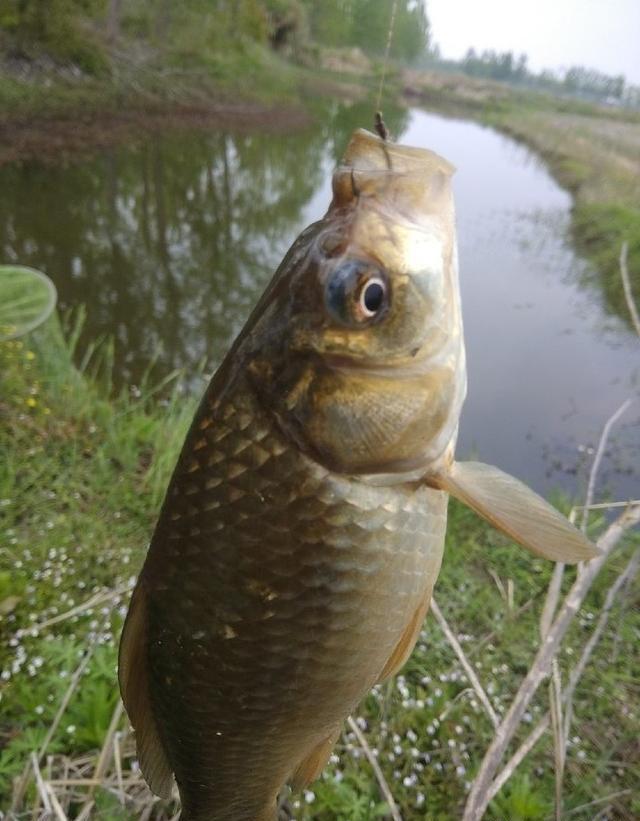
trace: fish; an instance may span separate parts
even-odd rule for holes
[[[430,150],[396,144],[360,128],[353,134],[332,179],[332,199],[325,217],[301,231],[207,388],[185,440],[126,616],[119,652],[119,679],[122,699],[134,731],[141,770],[153,793],[167,798],[177,783],[183,821],[276,821],[278,795],[286,783],[299,790],[320,776],[346,720],[370,688],[394,675],[407,661],[422,627],[442,562],[449,495],[456,497],[524,547],[552,561],[575,562],[593,558],[598,551],[567,519],[521,482],[492,466],[455,460],[455,443],[467,385],[450,162]]]

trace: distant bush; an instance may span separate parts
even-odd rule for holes
[[[44,52],[59,60],[74,62],[89,73],[98,73],[107,63],[108,46],[123,36],[143,41],[159,50],[193,54],[212,61],[249,43],[271,46],[275,50],[297,53],[312,40],[329,47],[357,47],[366,53],[376,55],[384,53],[389,37],[393,0],[209,0],[36,0],[3,0],[0,10],[0,31],[10,35],[12,49],[21,56],[32,57]],[[392,57],[412,61],[425,51],[429,38],[429,27],[424,3],[413,0],[398,0],[390,44]]]
[[[86,25],[82,25],[89,17],[103,11],[107,0],[5,0],[0,9],[0,29],[11,35],[12,49],[17,56],[33,57],[43,52],[61,61],[74,63],[87,73],[97,73],[106,66],[106,57],[99,44]]]

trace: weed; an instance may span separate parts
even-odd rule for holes
[[[118,641],[132,580],[139,569],[164,489],[195,404],[180,392],[177,378],[158,393],[147,382],[137,398],[125,392],[110,398],[105,394],[110,385],[108,346],[75,355],[84,361],[84,375],[70,365],[79,337],[80,319],[69,323],[66,340],[53,320],[28,338],[0,345],[0,517],[0,600],[18,598],[0,618],[1,653],[0,805],[7,806],[14,779],[22,772],[32,752],[40,749],[88,647],[92,655],[45,751],[54,775],[72,771],[81,779],[91,778],[118,699],[115,669]],[[494,730],[449,645],[432,618],[428,617],[411,660],[394,680],[375,688],[360,707],[358,722],[382,768],[404,818],[448,819],[459,816],[476,769]],[[552,566],[515,548],[464,507],[452,501],[445,559],[435,595],[477,672],[498,715],[503,715],[538,643],[538,620]],[[629,589],[576,693],[565,783],[566,809],[576,808],[599,796],[620,793],[612,802],[615,811],[629,814],[640,784],[635,767],[640,726],[636,692],[640,672],[636,644],[640,615]],[[387,812],[355,734],[346,730],[320,780],[289,801],[297,821],[381,818]],[[488,819],[546,818],[555,793],[553,767],[546,737],[493,802]],[[622,547],[601,574],[567,638],[559,660],[565,676],[589,634],[607,588],[624,563],[630,547]],[[108,791],[96,792],[95,818],[133,818],[150,799],[140,785],[132,742],[122,721],[121,757],[129,804],[123,809]],[[543,692],[534,701],[516,740],[548,709]],[[70,815],[86,802],[86,787],[74,787],[67,797]],[[157,803],[158,818],[171,818],[176,806]],[[502,595],[509,579],[513,586],[513,604]],[[578,821],[590,818],[588,809],[574,813]]]

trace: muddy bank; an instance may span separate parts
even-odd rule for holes
[[[158,131],[203,130],[247,132],[259,129],[267,133],[282,134],[307,127],[312,123],[312,117],[304,108],[292,105],[266,105],[253,101],[238,103],[222,101],[199,104],[179,105],[163,105],[97,112],[93,111],[68,113],[49,116],[24,116],[0,122],[0,165],[34,159],[56,162],[124,142],[131,142]]]

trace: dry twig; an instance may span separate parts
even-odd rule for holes
[[[95,786],[101,784],[107,769],[108,763],[110,758],[113,754],[114,748],[114,740],[117,729],[122,717],[124,708],[122,702],[119,698],[112,716],[102,748],[95,767],[93,778],[94,783],[89,789],[86,800],[80,814],[82,815],[86,809],[87,813],[93,804],[93,798],[95,790]]]
[[[122,763],[120,745],[120,733],[116,731],[113,741],[114,761],[119,799],[121,804],[124,805],[125,801],[125,797],[123,781]]]
[[[565,813],[566,816],[580,812],[582,812],[590,807],[618,798],[631,793],[631,789],[624,789],[591,801],[573,808]]]
[[[627,530],[640,522],[640,507],[628,509],[612,524],[597,542],[602,554],[590,562],[574,583],[548,633],[519,689],[509,710],[497,730],[496,734],[483,759],[466,804],[463,821],[480,821],[489,802],[491,782],[506,748],[513,736],[526,709],[542,681],[548,674],[552,660],[555,656],[561,642],[592,584],[614,547]]]
[[[583,514],[581,527],[584,533],[586,531],[588,513],[593,501],[596,480],[608,438],[612,428],[617,421],[633,403],[635,399],[629,398],[608,418],[603,428],[591,468],[588,484],[585,504],[583,508]]]
[[[569,732],[572,718],[572,705],[571,694],[566,700],[566,710],[563,718],[563,708],[561,675],[559,667],[554,659],[549,691],[551,724],[553,732],[555,763],[555,820],[560,821],[562,810],[562,789]],[[629,406],[632,400],[628,399],[605,422],[599,440],[589,474],[585,503],[581,508],[582,512],[581,531],[586,534],[589,514],[593,506],[593,498],[597,477],[610,431],[617,420]],[[548,590],[540,621],[540,639],[545,640],[558,607],[565,567],[564,563],[560,562],[556,564]],[[570,513],[569,520],[574,523],[578,508],[574,507]]]
[[[563,718],[562,682],[560,670],[555,658],[552,663],[552,676],[549,687],[550,711],[553,734],[555,765],[555,811],[556,821],[560,821],[562,813],[562,789],[569,732],[572,715],[572,705],[571,694],[566,701],[566,711]],[[589,475],[585,503],[582,507],[581,531],[586,534],[588,522],[588,516],[591,509],[598,474],[608,438],[614,424],[630,405],[632,400],[626,400],[606,421],[601,432]],[[540,635],[544,642],[558,607],[564,575],[565,564],[560,562],[555,565],[540,621]],[[570,513],[569,520],[574,523],[577,510],[575,506]]]
[[[39,765],[38,757],[35,752],[31,752],[31,765],[33,769],[38,795],[46,813],[51,814],[51,805],[49,799],[49,795],[43,780]],[[37,806],[39,807],[39,801]]]
[[[98,605],[114,599],[132,590],[132,583],[127,584],[115,589],[98,592],[82,603],[61,614],[55,616],[42,622],[31,625],[21,631],[22,633],[41,632],[42,630],[81,614],[87,610]]]
[[[68,821],[66,814],[56,795],[54,791],[49,783],[47,783],[47,787],[52,808],[55,815],[58,821]]]
[[[511,777],[517,768],[531,751],[550,726],[550,713],[548,712],[514,754],[509,760],[503,769],[491,784],[488,801],[493,799]]]
[[[347,720],[349,727],[355,735],[373,770],[384,798],[388,805],[390,813],[394,821],[403,821],[388,784],[376,758],[373,753],[364,735],[358,726],[354,718],[350,715]]]
[[[45,754],[72,697],[91,658],[95,646],[93,642],[88,648],[72,677],[52,723],[38,752],[32,754],[31,760],[27,764],[15,788],[11,808],[11,812],[15,813],[20,807],[29,778],[29,774],[32,763],[36,762],[39,764]]]
[[[550,692],[550,710],[551,722],[554,739],[555,777],[555,821],[561,821],[562,815],[562,788],[566,758],[566,746],[563,734],[563,724],[561,680],[557,657],[552,660],[552,673],[549,684]]]
[[[499,726],[499,719],[492,705],[473,668],[467,658],[463,649],[449,626],[434,597],[432,598],[431,605],[431,609],[439,625],[461,663],[470,682],[487,713],[495,729]]]
[[[640,564],[640,551],[636,551],[624,570],[618,577],[608,592],[597,623],[591,636],[584,648],[577,664],[571,672],[567,687],[562,695],[562,701],[566,703],[572,699],[574,691],[605,628],[612,608],[620,589],[631,581],[638,571]],[[489,801],[498,793],[522,761],[548,729],[551,722],[551,715],[549,711],[538,723],[534,729],[510,759],[501,772],[492,783],[489,793]]]

